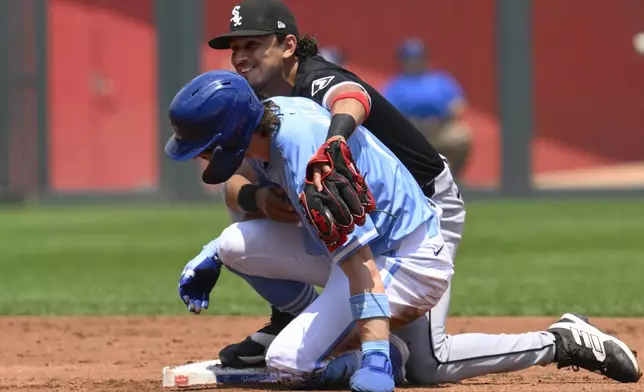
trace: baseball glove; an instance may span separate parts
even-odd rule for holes
[[[349,148],[343,140],[333,140],[322,145],[307,165],[305,185],[299,196],[300,203],[309,222],[317,231],[320,237],[330,251],[333,251],[346,242],[348,234],[354,231],[355,225],[362,226],[366,220],[366,215],[376,208],[374,197],[356,166]],[[331,172],[321,174],[323,190],[318,193],[313,182],[313,165],[322,163],[331,166]]]

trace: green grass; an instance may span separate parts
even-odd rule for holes
[[[184,310],[177,294],[177,283],[180,272],[187,261],[198,254],[204,244],[216,237],[227,224],[229,217],[219,206],[150,205],[118,207],[114,206],[37,208],[20,210],[0,210],[0,247],[2,254],[0,261],[0,314],[182,314]],[[216,288],[211,313],[225,314],[266,313],[267,308],[242,280],[226,271]]]
[[[185,263],[200,251],[202,245],[217,236],[228,223],[228,216],[220,205],[152,205],[142,206],[38,207],[0,209],[0,314],[187,314],[177,295],[177,279]],[[501,201],[469,203],[464,239],[458,253],[452,295],[451,313],[455,315],[556,315],[565,311],[575,311],[597,316],[644,316],[644,301],[640,300],[644,271],[644,201],[626,200],[578,201],[580,200],[516,202]],[[267,314],[267,307],[242,280],[225,270],[213,294],[208,314]]]
[[[496,315],[557,315],[566,311],[576,311],[594,315],[617,316],[644,316],[644,303],[641,299],[644,279],[644,201],[622,200],[588,201],[473,203],[469,206],[463,243],[457,254],[451,314],[468,315],[473,314]]]

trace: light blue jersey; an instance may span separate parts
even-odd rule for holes
[[[428,226],[431,236],[438,233],[438,208],[425,196],[411,174],[386,146],[361,125],[347,141],[357,166],[364,177],[375,198],[377,211],[370,213],[364,225],[355,227],[354,232],[349,235],[347,242],[331,253],[326,248],[318,237],[317,232],[308,222],[300,205],[298,196],[304,187],[306,167],[309,161],[326,139],[331,116],[329,111],[309,99],[298,97],[275,97],[270,99],[281,108],[282,125],[272,138],[270,163],[256,160],[248,160],[264,182],[267,180],[277,184],[284,189],[318,247],[324,250],[334,262],[341,262],[362,246],[369,244],[374,256],[380,256],[398,248],[400,241],[424,223]]]

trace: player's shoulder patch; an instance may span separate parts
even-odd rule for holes
[[[311,95],[312,97],[320,91],[328,87],[335,77],[336,76],[329,76],[321,78],[314,80],[311,84]]]

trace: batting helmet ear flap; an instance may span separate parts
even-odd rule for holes
[[[245,150],[225,150],[219,146],[213,150],[207,166],[202,173],[202,181],[207,184],[220,184],[226,181],[232,177],[242,164],[245,154]]]

